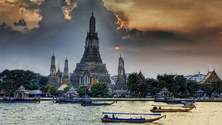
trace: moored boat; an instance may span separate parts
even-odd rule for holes
[[[162,109],[160,105],[159,108],[155,107],[152,107],[154,108],[149,110],[152,112],[187,112],[195,108],[195,106],[190,108],[182,109],[176,109],[172,108],[168,109]]]
[[[104,112],[101,114],[113,114],[113,116],[113,117],[109,117],[107,116],[109,115],[104,115],[103,119],[102,117],[101,120],[103,122],[122,122],[137,123],[152,122],[160,119],[164,117],[166,117],[166,115],[161,116],[161,114],[151,114],[135,113],[116,113]],[[141,117],[139,118],[122,118],[114,117],[116,114],[127,115],[131,115],[129,116],[134,115],[140,115]],[[161,117],[149,118],[151,119],[142,118],[142,114],[143,115],[153,115],[157,116],[157,115]]]
[[[99,106],[110,105],[114,104],[114,102],[110,103],[82,103],[81,106]]]
[[[40,102],[40,98],[3,98],[2,103],[33,103]]]
[[[64,98],[66,99],[60,99],[56,100],[56,103],[64,104],[71,103],[76,103],[80,104],[85,103],[91,103],[92,101],[92,99],[78,98],[72,99],[68,99]]]
[[[171,101],[173,102],[169,101],[171,102],[167,102],[167,104],[194,104],[196,102],[194,101],[189,101],[185,102],[179,101]]]

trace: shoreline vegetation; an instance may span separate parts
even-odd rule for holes
[[[90,98],[93,99],[95,101],[154,101],[154,98]],[[196,102],[209,102],[209,100],[211,100],[213,102],[222,102],[222,97],[221,99],[182,99],[176,98],[173,100],[182,101],[191,101],[196,100]],[[41,98],[41,101],[53,101],[53,98],[48,98],[49,97],[45,98]],[[0,102],[1,102],[3,98],[0,98]],[[201,101],[198,101],[199,100]]]

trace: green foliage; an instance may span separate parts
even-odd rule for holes
[[[106,83],[96,83],[98,84],[94,84],[91,88],[93,98],[94,97],[96,97],[98,95],[102,95],[109,92],[108,88],[108,84]]]
[[[0,73],[0,79],[2,79],[2,82],[0,86],[0,89],[5,90],[7,92],[12,93],[16,91],[20,86],[24,86],[26,90],[30,90],[31,88],[31,90],[38,89],[39,87],[39,85],[35,84],[35,83],[37,79],[37,74],[31,71],[27,70],[28,71],[20,70],[9,70],[8,69],[4,70],[4,71]]]
[[[201,87],[200,86],[201,90],[205,91],[203,92],[206,93],[208,95],[210,95],[214,92],[215,88],[210,84],[202,84],[200,85]]]
[[[95,97],[99,98],[101,97],[101,96],[100,94]]]
[[[113,98],[114,97],[114,93],[111,93],[109,96],[109,98]]]
[[[219,98],[219,96],[217,95],[213,96],[216,98]]]
[[[200,85],[196,82],[192,80],[187,80],[187,89],[191,95],[195,95],[198,90],[200,89]]]
[[[50,88],[50,91],[52,95],[56,95],[58,92],[57,88],[53,86],[53,87]]]
[[[217,80],[213,80],[211,86],[212,84],[213,89],[214,87],[214,92],[218,93],[217,94],[221,93],[222,87],[222,80],[218,79]]]
[[[187,92],[183,94],[182,97],[187,98],[191,97],[189,96],[191,95]]]
[[[126,98],[125,94],[121,94],[121,98]]]
[[[63,93],[67,93],[71,87],[69,86],[68,86],[63,89]]]
[[[145,80],[145,82],[139,82],[139,75],[137,73],[133,73],[129,75],[127,85],[129,90],[133,93],[134,93],[133,96],[134,98],[137,91],[138,92],[140,93],[142,97],[145,97],[148,92],[150,91],[148,83],[149,82],[151,81]]]
[[[197,98],[199,96],[195,94],[194,97],[195,98]]]
[[[58,92],[57,88],[53,86],[48,86],[44,87],[43,91],[46,92],[49,90],[51,91],[49,92],[53,95],[56,95]]]
[[[15,92],[18,88],[16,84],[13,80],[8,79],[2,82],[2,84],[3,90],[9,93],[11,93]]]
[[[107,95],[103,95],[103,98],[107,98]]]
[[[35,83],[31,83],[30,90],[38,90],[39,89],[39,85],[38,85]]]
[[[88,90],[87,86],[81,86],[77,89],[77,93],[79,93],[81,95],[85,95],[85,91],[87,94]]]
[[[133,97],[138,98],[139,98],[139,95],[136,95]]]
[[[46,86],[46,85],[48,81],[48,77],[39,75],[40,76],[37,76],[38,83],[37,83],[40,87],[45,86]]]
[[[136,93],[136,91],[139,91],[139,77],[137,73],[133,73],[129,75],[127,84],[128,88],[131,92]]]
[[[180,92],[183,93],[183,94],[188,92],[191,95],[189,96],[193,95],[192,96],[196,94],[196,90],[197,91],[201,88],[199,84],[197,82],[190,80],[185,79],[187,78],[181,77],[176,77],[173,75],[169,75],[163,74],[165,75],[159,75],[157,76],[158,82],[154,81],[156,80],[152,80],[152,79],[147,81],[151,95],[155,95],[159,92],[165,87],[167,88],[167,90],[174,93],[173,96],[175,97],[179,97],[179,95],[176,95]],[[182,94],[181,97],[183,96]]]
[[[145,82],[143,82],[139,84],[139,91],[142,97],[146,97],[146,96],[149,91],[149,87],[147,83]]]
[[[173,96],[177,98],[179,98],[180,97],[178,93],[177,92],[173,92]]]

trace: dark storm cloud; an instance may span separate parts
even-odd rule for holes
[[[21,21],[20,19],[18,23],[14,22],[14,26],[26,26],[26,21],[25,23],[24,19],[21,19]]]
[[[142,35],[143,31],[139,30],[138,30],[135,28],[131,29],[133,30],[128,30],[127,33],[129,35]]]
[[[1,56],[1,60],[6,60],[2,64],[0,68],[2,70],[6,67],[11,67],[17,66],[13,63],[15,58],[12,59],[11,63],[6,63],[12,56],[20,57],[20,61],[16,63],[25,69],[30,66],[35,70],[44,70],[43,73],[48,72],[48,68],[50,64],[50,58],[53,52],[55,52],[57,63],[63,64],[63,60],[68,56],[70,63],[70,71],[74,70],[75,64],[72,64],[79,62],[83,53],[85,40],[86,35],[89,30],[89,19],[91,15],[92,10],[94,11],[94,15],[96,18],[96,27],[99,34],[100,41],[100,45],[104,49],[110,48],[114,47],[113,41],[121,40],[121,38],[117,38],[118,31],[115,29],[120,25],[116,24],[117,20],[113,12],[109,11],[104,5],[103,0],[82,0],[78,1],[77,5],[70,13],[71,21],[65,19],[62,9],[67,3],[64,2],[64,0],[58,1],[46,0],[38,7],[40,10],[40,15],[44,18],[38,23],[39,27],[33,29],[27,33],[22,33],[18,31],[13,31],[12,27],[6,26],[6,24],[1,24],[0,33],[1,38],[0,44]],[[39,61],[42,62],[42,69],[32,67]],[[15,25],[22,24],[24,25],[24,21],[21,21]],[[31,62],[34,64],[28,64],[23,62]],[[33,60],[40,59],[37,61],[33,62]],[[70,1],[73,2],[77,2],[74,0]],[[31,8],[37,8],[35,7],[30,7]],[[4,55],[2,55],[3,53],[4,50]]]

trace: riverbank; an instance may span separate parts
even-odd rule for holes
[[[95,101],[154,101],[154,98],[90,98],[93,99]],[[222,102],[222,99],[197,99],[196,102]],[[43,97],[45,98],[41,98],[41,101],[53,101],[53,98],[45,97],[47,98]],[[193,101],[196,99],[181,99],[177,98],[179,99],[175,99],[173,100],[180,101]],[[2,100],[2,98],[0,98],[0,103]],[[56,99],[55,97],[54,100]]]

